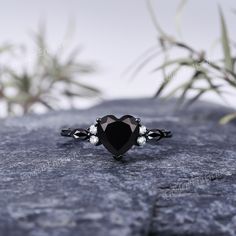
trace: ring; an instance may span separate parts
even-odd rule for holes
[[[169,131],[161,129],[148,129],[143,125],[141,124],[141,120],[130,115],[126,115],[120,118],[117,118],[113,115],[108,115],[97,119],[96,122],[87,129],[78,128],[74,129],[61,129],[61,135],[67,137],[72,137],[77,140],[89,140],[90,143],[97,146],[102,144],[113,156],[116,160],[120,160],[127,151],[133,146],[140,146],[144,145],[148,141],[153,140],[158,141],[163,138],[168,138],[172,137],[172,133]]]

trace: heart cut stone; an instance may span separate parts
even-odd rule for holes
[[[103,117],[102,117],[98,123],[97,128],[97,135],[100,141],[108,151],[112,153],[115,156],[120,156],[122,155],[130,149],[133,145],[137,144],[137,139],[139,136],[139,124],[134,117],[130,115],[126,115],[120,118],[119,119],[112,115],[108,115]]]

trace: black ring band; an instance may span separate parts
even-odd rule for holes
[[[62,129],[61,132],[61,136],[68,137],[73,137],[77,132],[84,133],[84,137],[87,133],[86,139],[90,138],[89,137],[89,131],[87,129],[83,129],[79,128],[75,129],[67,128],[69,129]],[[171,138],[172,136],[172,135],[171,131],[166,130],[154,129],[150,129],[149,132],[149,136],[151,132],[152,132],[155,137],[152,137],[157,141],[158,141],[163,138]]]
[[[73,129],[61,129],[61,135],[65,137],[72,137],[77,140],[89,140],[93,144],[97,146],[103,144],[107,150],[111,152],[115,159],[121,159],[122,155],[130,149],[134,145],[141,146],[150,140],[158,141],[164,138],[168,138],[172,137],[172,132],[164,129],[147,129],[145,126],[141,125],[141,120],[138,118],[134,118],[133,116],[127,115],[124,116],[119,119],[112,115],[108,115],[101,118],[97,119],[97,122],[88,129],[79,128]]]
[[[90,135],[88,134],[90,134],[88,130],[86,129],[76,128],[78,129],[72,129],[68,128],[70,129],[62,129],[61,132],[61,136],[68,137],[74,137],[75,139],[79,139],[84,140],[88,139]]]

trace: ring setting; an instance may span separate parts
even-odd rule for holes
[[[172,136],[171,132],[166,130],[160,129],[149,129],[145,126],[141,124],[141,120],[130,115],[125,115],[120,118],[118,118],[113,115],[108,115],[97,119],[95,124],[93,124],[87,129],[83,129],[79,128],[75,129],[63,129],[61,132],[61,136],[72,137],[77,140],[89,140],[90,143],[97,146],[102,144],[113,156],[116,160],[120,160],[126,152],[134,146],[143,146],[147,142],[151,140],[158,141],[163,138],[168,138]]]

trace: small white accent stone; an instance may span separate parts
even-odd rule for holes
[[[140,126],[139,129],[139,134],[142,135],[146,133],[147,132],[147,128],[144,126]]]
[[[99,141],[98,137],[93,135],[92,135],[89,140],[91,144],[96,145]]]
[[[146,138],[143,136],[139,137],[138,136],[137,142],[140,146],[144,145],[146,142]]]
[[[95,125],[91,125],[89,129],[89,132],[94,135],[98,134],[97,133],[97,127]]]

